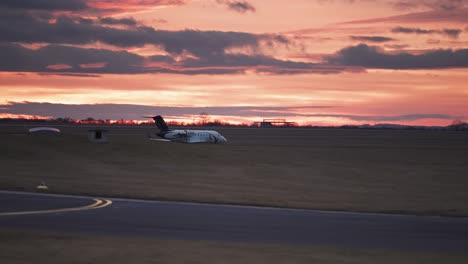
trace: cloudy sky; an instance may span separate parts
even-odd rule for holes
[[[303,124],[330,125],[373,123],[389,123],[435,125],[448,125],[455,119],[468,119],[468,0],[206,0],[1,0],[0,8],[0,117],[23,115],[28,116],[119,119],[141,119],[142,115],[162,114],[173,120],[192,120],[203,111],[213,118],[234,122],[249,122],[269,118],[283,118]]]

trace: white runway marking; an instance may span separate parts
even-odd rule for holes
[[[23,215],[40,214],[61,213],[66,212],[79,211],[97,209],[103,208],[108,206],[112,204],[112,200],[107,200],[93,199],[95,202],[92,204],[85,206],[69,208],[61,208],[57,209],[41,210],[28,211],[8,212],[4,212],[0,213],[0,216],[12,216]]]

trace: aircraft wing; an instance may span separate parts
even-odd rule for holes
[[[148,138],[151,140],[158,141],[166,142],[170,142],[172,141],[168,139],[158,138]]]

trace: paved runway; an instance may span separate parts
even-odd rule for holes
[[[353,213],[238,206],[132,200],[127,199],[99,198],[57,195],[32,194],[0,191],[0,225],[4,228],[15,228],[99,234],[150,237],[162,239],[182,239],[251,242],[265,242],[360,248],[438,251],[468,252],[468,218],[459,218]]]

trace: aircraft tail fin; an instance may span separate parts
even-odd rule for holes
[[[158,115],[154,117],[153,118],[157,126],[160,130],[162,132],[168,131],[169,129],[168,125],[166,123],[162,117],[163,116]]]

